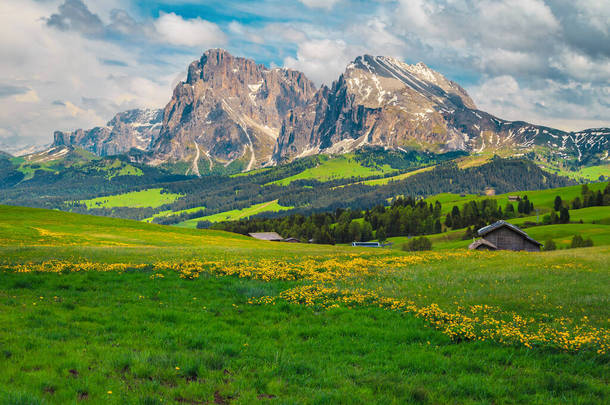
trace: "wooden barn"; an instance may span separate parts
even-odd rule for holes
[[[249,237],[250,236],[256,239],[270,241],[281,242],[296,243],[300,243],[300,240],[294,237],[284,238],[276,232],[259,232],[257,233],[249,233]]]
[[[478,230],[478,235],[482,238],[469,245],[469,249],[478,250],[489,250],[540,251],[542,244],[530,237],[522,230],[516,226],[507,222],[500,220],[495,223],[482,228]]]
[[[284,238],[277,233],[275,232],[259,232],[255,233],[249,233],[249,237],[250,236],[256,239],[270,241],[282,241]]]

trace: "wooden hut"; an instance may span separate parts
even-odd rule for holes
[[[469,245],[469,249],[482,250],[487,250],[540,251],[542,244],[530,237],[522,230],[516,226],[507,222],[500,220],[495,223],[482,228],[478,230],[478,235],[482,238]]]
[[[249,233],[249,237],[250,236],[256,239],[270,241],[281,241],[285,239],[277,233],[275,232],[259,232],[257,233]]]
[[[499,249],[492,243],[484,239],[480,239],[475,241],[469,245],[469,249],[474,250],[495,250]]]
[[[382,247],[382,244],[379,242],[371,242],[373,241],[365,242],[358,242],[354,241],[356,242],[352,242],[352,246],[355,247]]]

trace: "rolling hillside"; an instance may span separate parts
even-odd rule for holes
[[[610,341],[608,303],[608,246],[538,253],[448,251],[440,253],[406,254],[390,250],[265,242],[220,231],[182,229],[139,222],[20,207],[0,206],[0,340],[4,343],[0,360],[0,403],[59,404],[81,401],[116,404],[131,403],[264,403],[270,401],[309,403],[347,401],[354,403],[391,402],[490,402],[603,403],[610,393],[605,382]]]
[[[443,214],[449,213],[455,204],[461,208],[463,204],[473,201],[480,201],[484,199],[492,199],[497,200],[503,207],[508,201],[508,195],[522,197],[527,195],[528,198],[541,213],[549,212],[553,206],[554,200],[556,196],[560,196],[564,201],[571,201],[575,198],[581,196],[582,185],[573,186],[553,188],[544,190],[516,191],[502,194],[481,196],[481,195],[445,193],[438,194],[426,198],[426,202],[433,203],[438,200],[443,206],[442,211]],[[610,183],[606,182],[588,183],[588,188],[594,191],[602,190]]]

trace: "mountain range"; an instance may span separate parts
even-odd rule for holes
[[[283,68],[270,69],[249,59],[234,56],[222,49],[211,49],[189,65],[186,80],[177,85],[168,104],[160,110],[132,110],[117,114],[106,126],[71,132],[55,132],[52,147],[71,146],[83,148],[99,156],[128,154],[132,160],[151,165],[176,165],[187,174],[199,175],[218,167],[241,171],[284,163],[309,155],[347,153],[370,145],[400,151],[416,150],[437,153],[460,151],[471,153],[497,153],[509,156],[531,154],[537,160],[561,165],[571,161],[576,165],[595,164],[609,159],[610,128],[589,129],[577,132],[568,132],[518,121],[507,121],[480,110],[462,87],[422,63],[410,65],[394,58],[366,55],[356,58],[330,87],[322,85],[319,89],[301,72]]]

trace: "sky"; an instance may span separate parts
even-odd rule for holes
[[[0,149],[51,143],[54,130],[70,130],[104,125],[115,113],[133,108],[161,108],[170,100],[174,86],[185,77],[187,65],[209,48],[223,47],[235,55],[251,58],[270,67],[282,66],[302,71],[319,86],[331,84],[359,54],[394,56],[408,63],[422,62],[464,86],[480,109],[509,120],[521,120],[566,130],[610,126],[610,6],[607,0],[256,0],[1,0],[0,5]]]

